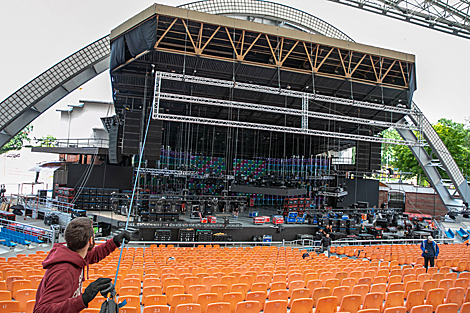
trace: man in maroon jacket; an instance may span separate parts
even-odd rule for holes
[[[126,230],[103,244],[95,247],[94,237],[94,233],[91,220],[85,217],[80,217],[72,220],[68,225],[65,231],[65,238],[67,246],[60,244],[54,244],[53,248],[42,264],[46,271],[37,291],[34,313],[77,313],[88,307],[88,303],[93,300],[100,291],[104,291],[110,288],[112,284],[110,278],[100,278],[90,284],[82,294],[82,284],[84,280],[85,271],[84,268],[89,264],[97,263],[119,247],[123,240],[127,243],[130,239],[130,235]]]

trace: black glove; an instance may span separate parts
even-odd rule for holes
[[[123,240],[124,238],[125,240],[125,244],[126,244],[130,241],[131,237],[129,232],[125,230],[119,234],[113,237],[113,241],[118,248],[119,248]]]
[[[106,290],[112,287],[112,280],[109,278],[98,278],[97,280],[93,282],[87,287],[82,295],[82,299],[86,307],[87,306],[88,307],[89,302],[90,302],[95,298],[98,293],[98,292]]]

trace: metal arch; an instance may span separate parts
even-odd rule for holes
[[[247,17],[256,17],[273,18],[277,21],[291,25],[300,30],[311,33],[320,34],[325,36],[354,42],[355,41],[340,30],[332,25],[306,12],[284,5],[269,1],[249,0],[210,0],[208,1],[198,1],[189,3],[179,6],[180,8],[218,15],[228,15],[232,14],[239,15],[246,15]]]
[[[448,1],[432,0],[425,1],[417,0],[398,0],[394,1],[386,0],[327,0],[329,1],[349,6],[415,24],[453,35],[465,38],[470,40],[470,17],[469,13],[470,7],[470,2],[467,0],[452,0]]]
[[[47,70],[26,84],[0,103],[0,147],[2,147],[20,131],[40,115],[64,97],[88,81],[105,71],[109,69],[110,48],[109,39],[109,34],[76,52]]]

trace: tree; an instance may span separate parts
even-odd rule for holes
[[[33,129],[33,127],[31,124],[27,126],[16,135],[8,142],[2,147],[0,149],[0,154],[13,150],[21,150],[26,142],[28,143],[32,141],[29,137],[29,136]]]
[[[454,122],[448,119],[440,119],[437,124],[432,125],[452,156],[465,177],[469,177],[470,175],[469,161],[470,153],[470,131],[466,125],[464,124]],[[393,157],[391,157],[393,166],[403,172],[410,172],[413,174],[405,175],[405,177],[417,177],[417,180],[420,185],[428,185],[427,177],[416,159],[409,148],[406,146],[396,145],[387,150],[383,149],[382,157],[384,157],[384,153],[391,153]],[[449,178],[446,172],[439,167],[438,170],[443,178],[445,179]],[[430,147],[425,147],[425,151],[432,156],[432,151]],[[383,132],[384,136],[392,136],[394,132],[390,131],[388,132]],[[414,134],[420,136],[419,132]],[[395,137],[387,137],[391,138]]]
[[[52,147],[56,146],[57,142],[57,138],[51,135],[47,135],[47,136],[37,139],[38,145],[40,147]]]

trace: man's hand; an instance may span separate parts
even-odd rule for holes
[[[97,280],[91,283],[90,284],[85,290],[82,296],[82,299],[86,307],[87,306],[88,307],[89,302],[90,302],[95,298],[98,293],[98,292],[106,290],[113,286],[110,278],[98,278]]]
[[[119,234],[113,237],[113,241],[118,248],[119,248],[123,240],[124,238],[125,240],[125,244],[126,244],[130,241],[131,237],[129,232],[125,230]]]

